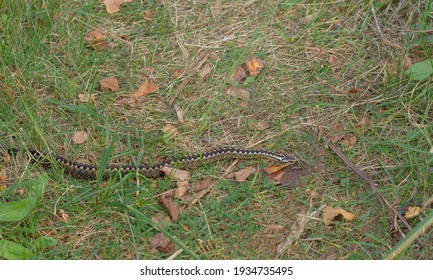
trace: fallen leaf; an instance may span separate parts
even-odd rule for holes
[[[261,59],[257,58],[250,58],[245,61],[246,66],[251,76],[255,77],[259,75],[264,67],[265,67],[265,64]]]
[[[241,182],[246,181],[246,180],[249,176],[257,171],[257,169],[251,166],[249,166],[247,167],[242,169],[236,172],[234,172],[234,176],[236,181]]]
[[[81,144],[87,141],[89,136],[88,135],[85,131],[78,131],[74,133],[72,137],[72,142],[75,144]]]
[[[120,6],[124,3],[129,3],[133,1],[134,0],[104,0],[104,5],[105,3],[107,13],[111,14],[116,13],[120,11]]]
[[[177,217],[178,219],[180,213],[184,213],[185,211],[183,208],[178,206],[177,203],[169,199],[165,196],[161,196],[163,197],[160,197],[159,202],[163,204],[166,208],[172,220],[177,220]]]
[[[212,72],[213,68],[213,65],[211,63],[207,63],[199,70],[198,74],[201,79],[204,79],[208,74]]]
[[[323,217],[325,225],[327,226],[331,224],[335,217],[339,216],[337,215],[342,215],[342,216],[345,220],[352,221],[355,215],[348,212],[340,207],[334,208],[330,206],[326,206],[322,211],[323,211]]]
[[[188,181],[178,181],[177,183],[176,181],[177,189],[175,191],[175,197],[178,198],[179,198],[185,195],[188,191],[189,188],[190,190],[190,186]]]
[[[7,175],[6,170],[2,170],[4,169],[0,170],[0,191],[4,191],[7,187]]]
[[[408,219],[413,218],[417,216],[421,213],[421,208],[419,207],[409,207],[406,212],[404,217]]]
[[[206,179],[200,182],[195,182],[192,188],[188,188],[187,192],[183,195],[184,196],[179,197],[182,201],[187,202],[191,202],[202,197],[208,190],[209,189],[216,184],[216,182],[209,179]]]
[[[87,33],[85,37],[85,45],[91,47],[95,50],[99,51],[107,49],[110,47],[110,43],[107,39],[106,35],[96,30],[92,30]]]
[[[328,58],[328,62],[332,65],[336,65],[338,66],[343,64],[343,61],[339,58],[336,56],[332,55]]]
[[[164,167],[160,170],[165,173],[164,174],[173,179],[177,181],[185,181],[189,179],[190,177],[190,172],[184,170],[168,167]]]
[[[179,122],[182,123],[184,122],[184,117],[185,113],[184,112],[184,108],[180,106],[176,105],[174,106],[177,116]]]
[[[348,147],[354,146],[356,144],[357,140],[356,136],[352,133],[346,133],[342,139],[341,139],[340,143]]]
[[[245,99],[249,99],[250,95],[250,93],[248,91],[243,89],[230,86],[228,86],[226,90],[226,94],[229,95],[236,97],[239,97]]]
[[[139,103],[140,99],[138,98],[130,97],[126,97],[128,98],[124,98],[117,100],[116,99],[116,104],[121,105],[126,105],[133,106]]]
[[[252,129],[256,128],[255,129],[262,131],[267,130],[270,126],[269,122],[259,121],[261,122],[254,123],[250,123],[252,124],[248,126]]]
[[[319,193],[313,190],[308,189],[307,192],[308,194],[309,192],[309,197],[312,199],[318,198],[319,197]]]
[[[152,218],[152,221],[157,225],[162,228],[163,228],[167,227],[170,223],[171,219],[169,216],[162,214],[160,214]]]
[[[173,76],[177,79],[178,79],[183,76],[186,72],[188,70],[184,69],[177,69],[173,71]]]
[[[269,174],[270,181],[273,183],[278,185],[281,184],[284,176],[285,172],[284,170],[281,170],[274,173]]]
[[[313,17],[313,15],[311,14],[308,15],[302,18],[302,23],[304,24],[308,24],[312,21]]]
[[[166,124],[162,129],[163,134],[163,138],[166,140],[171,139],[177,135],[178,135],[178,131],[177,130],[173,125],[169,124]]]
[[[95,102],[96,96],[96,94],[78,94],[78,99],[82,102]]]
[[[369,117],[365,116],[364,116],[359,123],[360,126],[369,126],[371,123],[371,121]]]
[[[351,94],[362,92],[362,90],[358,88],[352,88],[348,90],[348,93]]]
[[[272,174],[277,172],[285,168],[291,164],[289,163],[284,163],[286,164],[276,165],[272,165],[268,167],[263,169],[264,172],[268,174]]]
[[[189,79],[187,78],[185,78],[180,84],[179,82],[178,89],[182,89],[183,88],[189,83]]]
[[[427,208],[430,204],[433,204],[433,196],[431,197],[424,202],[423,205],[423,209]]]
[[[112,77],[108,77],[108,78],[103,79],[99,81],[100,87],[102,91],[112,90],[113,91],[119,90],[118,80],[116,78]]]
[[[246,70],[241,66],[238,66],[232,74],[229,79],[229,83],[238,82],[239,82],[246,78],[247,76]]]
[[[69,223],[69,216],[63,209],[59,209],[59,213],[61,217],[62,220],[67,223],[68,221]]]
[[[284,227],[279,225],[270,224],[268,225],[264,225],[267,230],[276,231],[281,231],[285,229]]]
[[[144,17],[146,21],[151,21],[153,18],[155,14],[156,13],[151,10],[145,10],[144,13]]]
[[[162,233],[159,233],[155,235],[152,240],[151,243],[152,248],[154,248],[163,253],[170,254],[174,254],[172,253],[176,252],[176,245],[172,242]]]
[[[146,79],[140,86],[137,91],[132,95],[137,98],[140,97],[153,93],[157,92],[159,89],[158,85]]]

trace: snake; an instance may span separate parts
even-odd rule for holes
[[[242,159],[265,158],[285,163],[293,162],[297,159],[290,155],[280,154],[265,150],[259,149],[244,149],[233,147],[224,147],[215,149],[205,152],[191,154],[175,157],[171,157],[157,164],[140,164],[136,165],[124,164],[117,164],[109,163],[104,166],[96,164],[88,164],[72,160],[64,156],[55,154],[44,150],[39,150],[28,148],[24,149],[14,148],[5,148],[0,145],[0,155],[5,154],[15,155],[21,151],[27,151],[33,160],[40,162],[43,166],[52,166],[54,162],[59,165],[66,173],[76,178],[94,180],[99,177],[105,180],[119,174],[123,176],[130,174],[139,174],[150,179],[162,177],[166,174],[161,169],[165,167],[173,167],[179,169],[188,169],[224,159]]]

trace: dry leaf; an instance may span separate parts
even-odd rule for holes
[[[427,208],[430,204],[433,204],[433,196],[431,197],[424,202],[423,205],[423,209]]]
[[[270,181],[275,184],[281,184],[285,173],[285,170],[281,170],[274,173],[269,174]]]
[[[369,117],[365,116],[364,116],[359,123],[360,126],[369,126],[371,123],[371,121]]]
[[[251,94],[247,91],[243,89],[230,86],[228,86],[226,90],[226,94],[233,96],[238,97],[245,99],[249,99],[250,95]]]
[[[72,137],[72,142],[75,144],[81,144],[87,141],[89,136],[88,135],[85,131],[76,131]]]
[[[231,83],[235,82],[239,82],[246,78],[247,76],[246,70],[241,66],[238,66],[233,73],[229,79],[230,84]]]
[[[257,58],[250,58],[245,61],[245,63],[249,72],[251,76],[255,77],[259,75],[264,67],[265,67],[265,64],[261,59]]]
[[[195,182],[192,188],[188,188],[187,192],[183,195],[184,196],[179,197],[182,201],[187,202],[191,202],[202,197],[208,190],[216,184],[216,182],[208,179],[206,179],[201,182]]]
[[[172,220],[177,220],[178,217],[180,213],[184,213],[186,211],[181,207],[180,207],[173,201],[169,199],[165,196],[161,196],[163,197],[160,197],[159,202],[163,204],[166,208]]]
[[[100,87],[102,91],[106,91],[110,89],[110,90],[114,91],[119,90],[118,80],[116,78],[112,77],[108,77],[108,78],[103,79],[99,81]]]
[[[358,88],[352,88],[348,90],[349,95],[350,94],[354,94],[357,93],[362,92],[362,90]]]
[[[107,49],[111,46],[105,35],[99,31],[95,30],[92,30],[87,33],[85,37],[85,45],[93,48],[93,49],[98,51]]]
[[[413,218],[417,216],[421,213],[421,208],[419,207],[409,207],[406,212],[404,217],[408,219]]]
[[[69,222],[69,216],[63,209],[59,209],[59,214],[61,215],[61,219],[65,222],[67,222],[65,223]]]
[[[285,168],[291,164],[289,163],[284,163],[286,164],[278,165],[272,165],[268,167],[263,169],[265,173],[270,174],[276,173],[277,172]]]
[[[432,146],[429,152],[432,153],[433,153],[433,146]]]
[[[139,103],[140,99],[138,98],[130,97],[126,97],[128,98],[124,98],[117,100],[116,99],[116,104],[121,105],[126,105],[133,106]]]
[[[178,135],[178,131],[177,130],[173,125],[169,124],[166,124],[162,129],[163,134],[163,138],[166,140],[170,139]]]
[[[236,181],[241,182],[246,181],[246,180],[249,176],[257,171],[257,169],[251,166],[246,167],[234,173],[234,176]]]
[[[144,17],[146,21],[151,21],[153,18],[155,14],[152,10],[146,10],[144,13]]]
[[[146,79],[140,86],[133,96],[137,98],[140,97],[153,93],[157,92],[159,89],[158,85]]]
[[[170,241],[164,234],[160,233],[159,233],[155,235],[152,240],[151,243],[152,248],[154,248],[163,253],[170,254],[174,254],[172,253],[176,252],[176,248],[175,244]]]
[[[307,192],[308,194],[309,192],[309,197],[312,199],[318,198],[319,197],[319,193],[313,190],[308,189]]]
[[[198,73],[199,77],[202,79],[204,79],[208,74],[212,72],[213,68],[213,65],[210,63],[206,63],[200,70]]]
[[[133,1],[134,0],[104,0],[104,5],[105,3],[107,13],[111,14],[116,13],[119,11],[120,11],[120,6],[124,3],[129,3]]]
[[[78,94],[78,99],[82,102],[95,102],[96,96],[96,94]]]
[[[308,24],[312,21],[313,17],[313,16],[314,15],[310,14],[308,15],[303,18],[302,19],[302,23],[304,24]]]
[[[7,187],[7,175],[6,170],[2,170],[4,169],[0,170],[0,191],[4,191]]]
[[[177,183],[176,181],[177,189],[176,188],[175,193],[174,197],[179,198],[183,196],[187,193],[188,189],[190,189],[190,186],[188,181],[178,181]]]
[[[182,89],[183,88],[189,83],[189,79],[187,78],[185,78],[180,84],[179,82],[178,89]]]
[[[163,228],[167,227],[170,223],[171,219],[170,217],[163,214],[160,214],[152,218],[152,221],[157,225],[162,228]]]
[[[352,221],[355,215],[350,213],[346,211],[340,207],[334,208],[330,206],[326,206],[323,210],[323,216],[324,222],[326,226],[330,225],[336,216],[341,215],[345,220]]]
[[[267,230],[276,231],[281,231],[285,229],[283,226],[271,224],[269,225],[264,225]]]
[[[339,58],[336,56],[332,55],[328,58],[328,62],[332,65],[334,65],[338,66],[343,64],[343,61]]]
[[[168,167],[164,167],[160,170],[165,173],[164,174],[177,181],[185,181],[189,179],[190,177],[190,172],[184,170]]]
[[[174,106],[177,116],[179,122],[182,123],[184,122],[184,108],[180,106],[176,105]]]
[[[341,139],[340,143],[348,147],[354,146],[356,144],[357,140],[356,136],[352,133],[346,133],[342,139]]]

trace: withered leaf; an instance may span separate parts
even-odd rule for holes
[[[281,231],[285,229],[284,227],[280,225],[270,224],[268,225],[264,225],[267,230],[276,231]]]
[[[176,250],[176,245],[167,238],[164,234],[160,233],[159,233],[155,235],[152,240],[151,243],[152,248],[154,248],[163,253],[169,254],[173,254]]]
[[[63,209],[59,209],[59,213],[61,217],[62,220],[67,223],[68,221],[69,223],[69,216]]]
[[[113,91],[119,90],[119,86],[118,81],[115,77],[108,77],[99,81],[100,87],[102,91],[112,90]]]
[[[246,167],[234,173],[234,176],[236,181],[241,182],[246,181],[246,180],[249,176],[257,171],[257,169],[251,166]]]
[[[110,47],[110,43],[107,39],[106,35],[101,32],[96,30],[92,30],[87,33],[85,37],[85,45],[90,47],[98,51],[107,49]]]
[[[268,174],[272,174],[277,172],[285,168],[291,164],[289,163],[284,163],[286,164],[276,165],[272,165],[268,167],[263,169],[264,172]]]
[[[133,1],[134,0],[104,0],[104,5],[105,3],[107,13],[111,14],[116,13],[120,11],[120,6],[124,3],[129,3]]]
[[[146,79],[140,86],[133,96],[138,98],[149,94],[157,92],[159,89],[158,85],[150,81],[148,80],[150,79]]]
[[[157,225],[162,228],[164,228],[168,226],[171,220],[171,218],[170,217],[163,214],[159,214],[159,215],[152,217],[152,221]]]
[[[96,96],[96,94],[78,94],[78,99],[82,102],[95,102]]]
[[[184,108],[178,105],[176,105],[174,106],[177,116],[179,122],[182,123],[184,122],[184,117],[185,113],[184,112]]]
[[[189,202],[191,202],[202,197],[212,186],[216,184],[216,182],[209,179],[206,179],[200,182],[195,182],[192,188],[188,188],[187,192],[183,195],[184,196],[179,197],[182,201]]]
[[[239,82],[246,78],[247,76],[246,70],[241,66],[238,66],[230,77],[229,80],[230,83],[237,82]]]
[[[408,219],[413,218],[417,216],[421,213],[421,208],[419,207],[409,207],[406,212],[404,217]]]
[[[177,203],[176,203],[170,199],[169,200],[166,196],[162,196],[161,198],[160,196],[159,202],[160,202],[165,206],[168,211],[169,214],[172,219],[173,220],[177,220],[178,217],[180,213],[184,213],[185,210],[183,208],[178,206]]]
[[[199,70],[198,74],[201,79],[204,79],[208,74],[212,72],[213,68],[213,65],[211,63],[207,63]]]
[[[177,181],[185,181],[189,179],[190,177],[190,172],[184,170],[168,167],[164,167],[160,170],[165,173],[164,174],[173,179]]]
[[[72,137],[72,142],[75,144],[81,144],[87,141],[89,136],[88,135],[85,131],[78,131],[74,133]]]
[[[254,58],[250,58],[245,61],[246,66],[251,76],[255,77],[259,75],[264,67],[265,67],[265,64],[261,59],[252,57]]]
[[[179,134],[177,130],[176,127],[175,127],[171,124],[166,124],[162,129],[164,139],[167,140],[172,138]]]
[[[226,94],[229,95],[245,99],[249,99],[250,95],[250,93],[246,90],[243,89],[230,86],[228,86],[226,90]]]
[[[323,216],[324,222],[326,226],[330,225],[336,216],[341,215],[344,219],[349,221],[353,220],[353,219],[355,215],[351,213],[348,212],[340,207],[334,208],[330,206],[326,206],[322,211],[323,211]]]
[[[342,139],[341,139],[340,143],[348,147],[354,146],[356,144],[357,140],[356,136],[352,133],[346,133]]]

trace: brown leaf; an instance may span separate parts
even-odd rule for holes
[[[356,136],[352,133],[348,133],[344,135],[344,136],[340,142],[342,144],[348,147],[354,146],[356,144],[357,140]]]
[[[183,88],[189,83],[189,79],[187,78],[185,78],[180,84],[179,82],[178,88],[179,90]]]
[[[289,163],[284,163],[286,164],[276,165],[272,165],[268,167],[263,169],[264,172],[268,174],[272,174],[277,172],[285,168],[291,164]]]
[[[96,96],[96,94],[78,94],[78,99],[82,102],[95,102]]]
[[[166,140],[170,139],[178,135],[178,131],[177,130],[173,125],[169,124],[166,124],[162,129],[163,134],[163,138]]]
[[[100,87],[102,91],[112,90],[113,91],[119,90],[118,80],[116,78],[112,77],[108,77],[108,78],[103,79],[99,81]]]
[[[157,225],[162,228],[163,228],[167,227],[170,223],[171,219],[170,217],[163,214],[159,214],[159,215],[152,217],[152,221]]]
[[[267,230],[276,231],[281,231],[285,229],[284,227],[280,225],[270,224],[268,225],[264,225]]]
[[[92,30],[87,33],[85,37],[85,45],[93,48],[93,49],[98,51],[108,49],[110,46],[110,44],[106,37],[106,35],[96,30]]]
[[[175,196],[176,198],[180,198],[186,194],[190,188],[189,182],[187,181],[178,181],[177,183],[176,181],[177,189],[175,191]]]
[[[72,142],[75,144],[81,144],[87,141],[89,136],[88,135],[85,131],[76,131],[72,137]]]
[[[116,104],[121,105],[126,105],[133,106],[139,103],[140,99],[138,98],[130,97],[126,97],[128,98],[124,98],[117,100],[116,99]]]
[[[163,204],[166,208],[167,209],[169,214],[172,219],[173,220],[177,220],[178,217],[180,213],[184,213],[186,211],[181,207],[180,207],[173,201],[169,199],[165,196],[161,196],[163,197],[160,197],[159,202]]]
[[[364,116],[359,123],[360,126],[369,126],[371,123],[371,121],[369,117],[365,116]]]
[[[230,77],[229,80],[230,83],[237,82],[239,82],[246,78],[247,76],[246,70],[241,66],[238,66]]]
[[[191,202],[202,197],[207,192],[209,188],[210,188],[217,183],[216,182],[208,179],[206,179],[201,182],[195,182],[193,187],[188,189],[186,193],[183,196],[179,197],[182,201],[189,202]]]
[[[179,122],[182,123],[184,122],[184,108],[180,106],[176,105],[174,106],[177,116]]]
[[[208,74],[212,72],[213,68],[213,65],[211,63],[207,63],[199,70],[198,74],[201,79],[204,79]]]
[[[406,212],[404,217],[408,219],[413,218],[417,216],[421,213],[421,208],[419,207],[409,207]]]
[[[153,18],[155,14],[156,13],[151,10],[145,10],[144,15],[145,20],[147,21],[151,21]]]
[[[66,223],[69,222],[69,216],[63,209],[59,209],[59,214],[61,215],[61,219]]]
[[[243,89],[230,86],[228,86],[226,90],[226,94],[229,95],[245,99],[249,99],[250,95],[250,93],[246,90]]]
[[[249,72],[251,76],[255,77],[259,75],[264,67],[265,67],[265,64],[261,59],[257,58],[250,58],[245,61],[245,62],[247,69]]]
[[[343,61],[339,58],[336,56],[332,55],[328,58],[328,62],[332,65],[334,65],[338,66],[343,64]]]
[[[362,90],[358,88],[352,88],[348,90],[348,93],[351,94],[362,92]]]
[[[281,184],[284,177],[285,171],[286,170],[280,170],[274,173],[269,174],[269,177],[272,183],[277,184]]]
[[[164,167],[160,170],[164,172],[164,174],[173,179],[177,181],[185,181],[189,179],[190,177],[190,172],[184,170],[172,168],[170,167]]]
[[[246,167],[234,173],[235,179],[236,181],[241,182],[246,181],[246,180],[249,176],[257,171],[257,169],[251,166]]]
[[[0,191],[4,191],[7,187],[7,175],[6,170],[1,169],[0,172]]]
[[[140,97],[153,93],[157,92],[159,89],[158,85],[146,79],[140,86],[133,96],[137,98]]]
[[[302,18],[302,23],[306,25],[307,24],[308,24],[312,21],[313,17],[313,15],[311,14],[308,15]]]
[[[128,3],[134,1],[132,0],[104,0],[104,5],[105,3],[107,13],[111,14],[116,13],[120,11],[120,6],[124,3]]]
[[[170,254],[174,254],[172,253],[176,252],[176,245],[172,242],[162,233],[159,233],[155,235],[152,240],[151,243],[152,248],[154,248],[163,253]]]
[[[336,216],[341,215],[345,220],[352,221],[355,215],[350,213],[346,211],[340,207],[334,208],[330,206],[326,206],[323,210],[323,216],[324,222],[326,226],[330,225]]]

